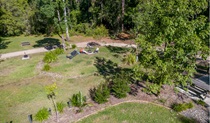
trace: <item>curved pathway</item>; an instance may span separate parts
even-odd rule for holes
[[[0,59],[5,59],[14,57],[18,56],[22,56],[26,53],[27,54],[32,54],[46,52],[50,50],[48,50],[43,47],[39,48],[37,48],[33,49],[20,51],[14,52],[9,53],[1,54]],[[102,46],[109,46],[107,45],[122,47],[136,47],[136,45],[130,45],[123,43],[102,43],[96,42],[98,43]],[[86,42],[84,42],[76,43],[77,47],[86,47],[87,45],[88,44],[86,43],[91,42],[93,41],[90,41]]]

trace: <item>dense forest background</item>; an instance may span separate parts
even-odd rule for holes
[[[134,28],[135,24],[134,25],[135,14],[138,10],[136,8],[140,0],[77,0],[0,0],[0,32],[1,36],[12,36],[24,34],[26,35],[35,34],[45,34],[49,35],[58,33],[62,33],[66,32],[66,28],[68,28],[70,34],[81,33],[87,34],[90,28],[95,28],[102,25],[108,29],[110,34],[114,34],[126,30],[130,30]]]
[[[108,30],[110,34],[114,35],[120,32],[127,31],[131,32],[134,34],[141,32],[140,28],[139,23],[145,23],[142,18],[146,18],[148,15],[141,16],[141,19],[139,19],[139,14],[145,11],[140,7],[146,3],[144,0],[80,0],[0,0],[0,36],[14,36],[23,34],[27,35],[34,34],[45,34],[49,35],[54,34],[59,34],[66,33],[68,37],[68,34],[73,35],[77,33],[82,33],[90,36],[91,30],[90,30],[102,25]],[[196,10],[196,5],[204,7],[198,12],[194,13],[194,16],[203,15],[208,16],[208,6],[206,0],[199,1],[193,0],[192,3],[195,4],[195,8]],[[155,0],[147,0],[149,4],[155,4]],[[166,5],[164,9],[171,11]],[[164,3],[164,1],[160,0],[159,3]],[[178,4],[180,0],[175,0]],[[171,4],[175,4],[172,1]],[[184,6],[183,4],[179,7]]]

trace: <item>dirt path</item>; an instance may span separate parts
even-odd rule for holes
[[[32,54],[46,52],[50,51],[48,50],[43,47],[39,48],[37,48],[33,49],[20,51],[14,52],[9,53],[1,54],[0,59],[5,59],[14,57],[18,56],[22,56],[26,53],[27,54]],[[98,43],[102,46],[109,46],[107,45],[122,47],[136,47],[136,45],[123,43],[116,42],[118,43],[114,42],[96,42]],[[91,40],[91,41],[76,43],[77,47],[86,47],[88,42],[91,42],[95,40]]]

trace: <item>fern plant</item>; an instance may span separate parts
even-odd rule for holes
[[[57,55],[53,52],[52,51],[47,53],[46,53],[43,59],[43,60],[45,63],[49,63],[53,62],[57,60]]]
[[[72,98],[70,100],[73,106],[78,107],[79,108],[79,112],[81,112],[83,107],[86,105],[86,97],[81,94],[83,93],[80,92],[76,94],[73,94]]]
[[[124,76],[125,75],[121,73],[121,74],[116,76],[113,80],[111,87],[111,91],[114,96],[118,98],[123,98],[127,96],[127,94],[130,90],[129,83],[128,79]]]
[[[131,65],[135,63],[136,61],[136,56],[133,54],[128,54],[123,60],[124,63],[128,65]]]
[[[110,95],[110,89],[109,89],[107,84],[100,84],[97,88],[93,88],[90,92],[91,98],[96,102],[100,104],[103,103],[107,102]]]
[[[52,67],[48,64],[45,64],[42,70],[45,71],[49,71],[51,68]]]
[[[49,118],[49,113],[47,108],[44,107],[38,111],[35,115],[35,120],[38,121],[42,122],[47,119]]]
[[[64,108],[66,105],[62,102],[57,102],[56,104],[58,112],[61,113],[63,113]]]

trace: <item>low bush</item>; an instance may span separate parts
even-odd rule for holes
[[[146,86],[147,87],[142,90],[148,94],[153,94],[157,96],[158,95],[159,95],[161,87],[162,86],[154,83],[148,83],[147,81]]]
[[[202,100],[196,100],[196,103],[202,106],[205,106],[207,104]]]
[[[76,44],[72,44],[72,49],[74,49],[78,46]]]
[[[136,61],[136,56],[133,54],[130,54],[126,55],[126,56],[123,60],[123,61],[125,64],[130,65],[134,64]]]
[[[122,72],[121,74],[120,74],[116,76],[115,77],[112,82],[111,85],[111,92],[114,96],[118,98],[122,98],[126,97],[128,92],[130,92],[130,88],[128,78],[127,80],[127,76],[126,78]]]
[[[64,50],[59,48],[58,48],[53,51],[51,52],[54,53],[57,55],[63,54],[64,52]]]
[[[97,39],[102,39],[100,38],[104,37],[108,36],[108,30],[104,27],[106,26],[100,25],[102,26],[97,26],[93,31],[93,35],[92,36]]]
[[[94,88],[90,90],[90,95],[92,99],[96,102],[100,104],[107,102],[110,95],[110,89],[108,88],[108,84],[100,84],[100,85],[96,87],[98,88]]]
[[[56,61],[58,59],[57,56],[64,53],[64,50],[59,48],[58,48],[53,51],[47,52],[44,57],[43,60],[45,63],[50,63]]]
[[[58,112],[61,113],[63,113],[64,108],[66,105],[62,102],[57,102],[56,104]]]
[[[42,70],[45,71],[49,71],[51,68],[49,64],[45,64]]]
[[[70,98],[71,104],[72,102],[72,105],[79,108],[79,112],[83,111],[82,110],[82,106],[83,108],[86,104],[86,97],[81,94],[83,93],[79,92],[78,94],[73,94],[72,98]]]
[[[57,60],[57,56],[54,52],[50,51],[51,52],[47,52],[44,57],[43,60],[45,63],[50,63]]]
[[[193,106],[192,102],[188,103],[176,104],[173,104],[172,109],[177,112],[180,112],[188,109],[193,108]]]
[[[75,30],[80,33],[86,34],[87,30],[90,28],[90,24],[86,23],[81,23],[79,24],[78,24],[75,26]]]
[[[50,115],[47,108],[44,107],[38,111],[35,115],[35,120],[38,121],[42,122],[43,121],[49,118],[49,114]]]

